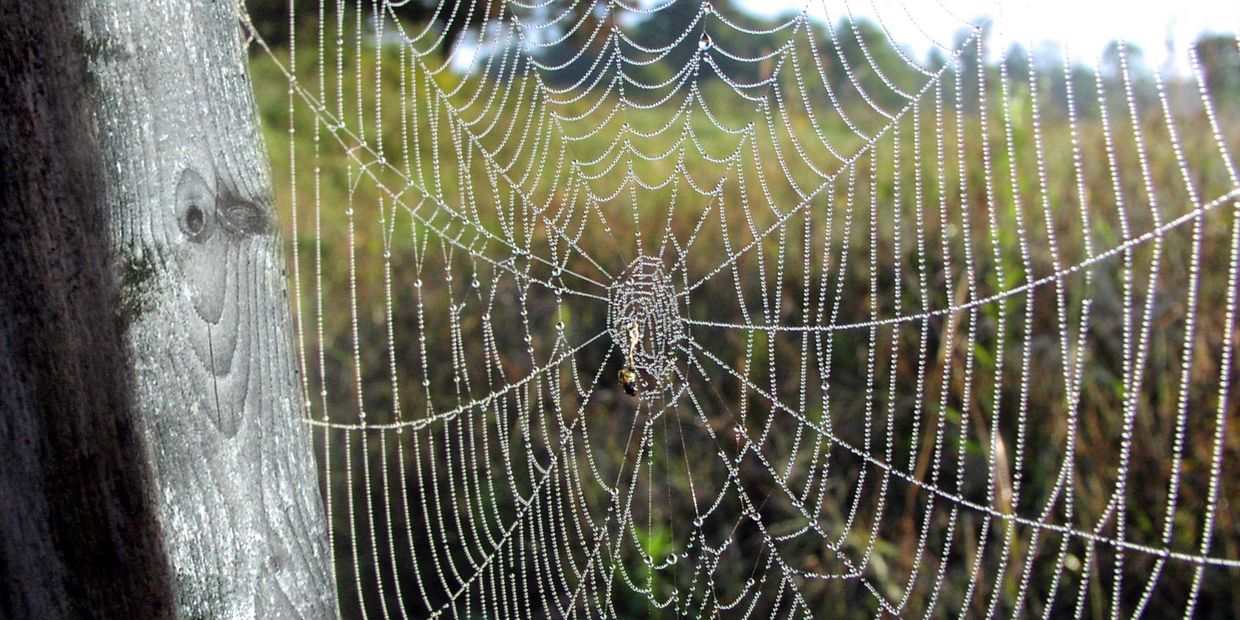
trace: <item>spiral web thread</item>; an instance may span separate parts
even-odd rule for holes
[[[1083,65],[990,50],[986,42],[1005,22],[969,23],[938,3],[869,4],[878,22],[865,36],[848,2],[827,1],[825,22],[800,12],[770,24],[712,4],[487,0],[442,3],[431,26],[399,18],[400,2],[330,0],[292,10],[290,52],[253,41],[287,79],[293,298],[304,393],[322,469],[342,613],[349,617],[833,617],[837,615],[1138,616],[1149,610],[1226,614],[1240,563],[1227,497],[1236,497],[1234,359],[1238,259],[1237,102],[1211,95],[1209,74],[1194,48],[1184,52],[1184,67],[1138,72],[1139,55],[1123,44]],[[888,34],[894,20],[951,27],[922,29],[933,60],[919,61]],[[440,25],[487,24],[450,48]],[[654,45],[637,35],[661,20],[676,37]],[[748,56],[726,46],[747,36],[772,43]],[[636,396],[625,395],[616,374],[628,366],[638,373]],[[293,137],[313,135],[314,156],[298,155]],[[897,66],[875,60],[881,48],[899,54]]]

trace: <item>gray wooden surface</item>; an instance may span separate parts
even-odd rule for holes
[[[189,618],[323,618],[336,616],[324,517],[294,364],[282,250],[277,234],[268,159],[259,134],[237,10],[232,0],[59,0],[13,3],[66,15],[71,50],[85,93],[61,107],[86,114],[96,156],[83,166],[99,175],[93,193],[101,207],[100,226],[91,233],[104,239],[116,295],[79,300],[78,312],[93,312],[114,322],[122,350],[112,362],[126,377],[124,398],[141,433],[154,486],[151,492],[178,616]],[[161,578],[157,571],[149,576],[156,590]]]

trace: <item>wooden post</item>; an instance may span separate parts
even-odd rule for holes
[[[7,411],[0,429],[0,567],[23,578],[0,585],[0,617],[158,617],[215,618],[325,618],[337,615],[324,518],[294,362],[282,251],[277,237],[268,159],[258,129],[237,7],[232,0],[48,0],[3,3],[0,42],[0,156],[4,164],[4,217],[0,219],[0,406]]]
[[[0,203],[0,576],[0,618],[170,618],[173,614],[171,583],[150,493],[150,477],[123,358],[121,330],[113,306],[120,295],[110,269],[101,196],[102,168],[89,112],[80,105],[85,91],[80,59],[73,48],[71,16],[60,3],[7,2],[0,5]]]

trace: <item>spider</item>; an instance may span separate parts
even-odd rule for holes
[[[626,394],[630,396],[636,396],[638,388],[639,376],[633,365],[636,347],[640,340],[640,330],[636,321],[629,324],[627,332],[627,352],[625,364],[618,373],[618,379]]]

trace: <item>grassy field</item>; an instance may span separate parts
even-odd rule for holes
[[[400,69],[413,61],[392,49],[337,52],[329,32],[323,76],[327,109],[348,129],[318,125],[312,108],[298,94],[290,134],[288,80],[269,56],[255,54],[251,66],[290,257],[312,418],[337,422],[394,422],[457,405],[462,371],[480,385],[493,368],[517,379],[531,370],[518,322],[532,334],[533,359],[550,359],[561,323],[567,342],[579,343],[606,329],[606,304],[531,288],[444,242],[400,206],[444,204],[471,216],[470,225],[603,283],[664,237],[688,247],[677,288],[700,283],[688,297],[687,318],[707,322],[800,325],[857,325],[824,333],[692,326],[691,338],[713,354],[684,380],[700,402],[673,408],[656,419],[621,394],[609,337],[585,347],[554,375],[602,377],[588,402],[568,384],[552,409],[506,440],[527,450],[510,463],[486,453],[524,494],[534,485],[533,455],[570,454],[579,477],[614,479],[627,465],[650,472],[634,479],[632,547],[615,551],[620,570],[662,599],[695,580],[691,561],[655,571],[650,562],[688,556],[689,516],[729,474],[718,457],[756,446],[735,473],[775,537],[805,525],[785,486],[816,500],[820,527],[839,542],[838,551],[805,534],[779,543],[780,553],[806,572],[844,572],[843,557],[867,556],[864,579],[883,595],[917,610],[927,605],[941,569],[940,613],[984,614],[994,591],[1000,611],[1011,612],[1027,556],[1033,561],[1024,613],[1042,613],[1062,542],[1066,561],[1052,615],[1071,612],[1080,586],[1088,616],[1109,613],[1116,547],[1018,526],[1008,550],[1002,514],[1038,519],[1068,458],[1074,526],[1085,531],[1110,513],[1121,461],[1130,463],[1121,501],[1127,541],[1197,556],[1215,441],[1235,190],[1193,83],[1172,75],[1165,84],[1180,153],[1149,76],[1133,70],[1138,116],[1131,118],[1119,75],[1103,75],[1101,98],[1092,72],[1070,74],[1078,119],[1071,124],[1052,70],[1034,85],[1011,75],[1003,100],[998,67],[984,67],[986,101],[978,103],[976,84],[947,71],[894,121],[883,120],[854,95],[842,104],[864,139],[833,109],[819,78],[805,78],[808,106],[794,99],[802,87],[782,69],[768,113],[707,78],[698,87],[715,117],[692,111],[686,123],[697,144],[640,138],[674,117],[666,106],[603,120],[600,112],[550,128],[549,144],[602,127],[565,149],[579,163],[609,157],[622,124],[641,153],[682,152],[654,162],[633,156],[594,180],[553,174],[497,180],[495,161],[548,169],[555,162],[526,161],[534,148],[500,136],[510,123],[524,133],[535,86],[530,77],[494,81]],[[438,449],[432,434],[314,431],[332,500],[339,587],[346,616],[417,598],[411,576],[432,545],[467,546],[468,536],[401,509],[392,454],[423,441],[422,462],[441,461],[431,484],[450,491],[452,434],[500,437],[499,422],[482,419],[445,427]],[[712,578],[717,598],[727,599],[767,562],[760,532],[731,498],[698,531],[703,540],[732,542]],[[1240,559],[1240,522],[1229,500],[1240,495],[1239,440],[1233,426],[1225,434],[1212,557]],[[808,604],[824,617],[873,615],[879,609],[860,580],[823,579],[799,584]],[[1236,569],[1205,569],[1199,611],[1208,616],[1240,615]],[[1146,615],[1159,617],[1181,607],[1193,580],[1192,565],[1172,560],[1163,570]],[[1134,608],[1159,558],[1131,550],[1125,554],[1120,603]],[[840,446],[852,446],[906,475],[994,510],[959,510]],[[298,40],[297,81],[314,97],[319,91],[319,55],[310,32]],[[648,181],[667,177],[680,157],[685,174],[716,195],[696,194],[683,179],[657,189],[625,190],[624,169]],[[1240,100],[1215,98],[1223,142],[1240,153]],[[648,598],[616,580],[615,611],[626,618],[653,614]],[[1172,535],[1162,543],[1171,468],[1181,472]],[[584,482],[583,509],[598,520],[612,500]],[[873,327],[867,322],[972,303],[967,309]],[[576,186],[603,196],[596,220],[575,210],[586,203]],[[651,433],[645,464],[634,463],[633,429]],[[592,109],[592,100],[552,106],[566,120]],[[381,534],[408,528],[418,532],[401,552]],[[478,90],[514,95],[486,108],[470,98]],[[497,515],[514,515],[513,494],[491,495]],[[832,430],[834,440],[817,444],[803,421]],[[714,125],[756,128],[750,139],[727,135]],[[722,165],[703,155],[739,150],[744,156]],[[549,266],[528,261],[533,277],[555,281]],[[1104,539],[1118,536],[1113,516],[1095,532]],[[577,251],[567,251],[557,227],[574,233]],[[972,595],[967,580],[976,561],[984,567]],[[772,613],[778,602],[761,597],[754,613]],[[1238,411],[1234,397],[1221,408],[1231,425]],[[490,334],[498,361],[490,359],[479,334]],[[474,248],[483,256],[506,245],[487,241]],[[1049,521],[1064,522],[1061,491]],[[917,549],[926,513],[928,552]],[[431,586],[426,599],[443,602],[447,593]],[[1186,315],[1194,320],[1185,365]],[[524,196],[544,201],[538,215]],[[477,517],[464,499],[456,510]]]

